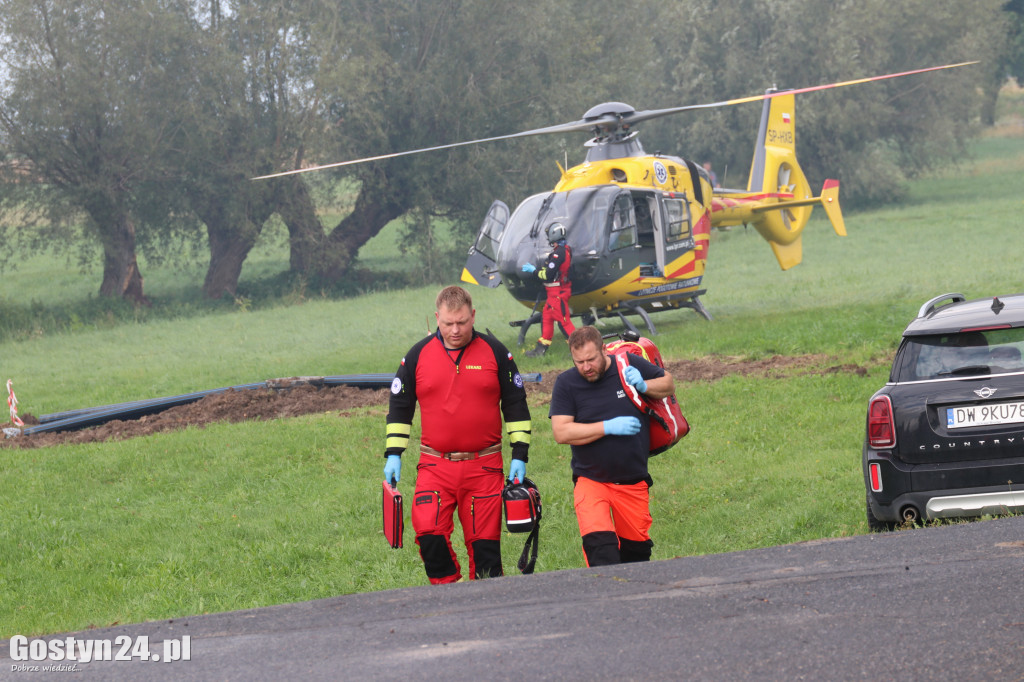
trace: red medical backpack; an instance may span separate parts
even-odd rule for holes
[[[605,348],[618,368],[620,377],[629,397],[641,412],[649,417],[650,447],[650,456],[660,454],[682,439],[689,431],[689,426],[674,395],[658,400],[653,400],[641,394],[626,382],[623,373],[629,364],[625,354],[630,353],[641,357],[664,370],[664,364],[657,346],[649,339],[627,330],[621,334],[619,340],[605,344]]]

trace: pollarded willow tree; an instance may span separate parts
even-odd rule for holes
[[[194,88],[187,96],[189,114],[178,155],[181,171],[181,184],[189,206],[205,225],[210,258],[202,290],[211,298],[235,293],[243,265],[268,219],[275,213],[281,214],[297,237],[292,239],[291,269],[304,272],[318,243],[303,238],[292,225],[316,211],[303,179],[291,178],[254,182],[251,178],[289,164],[301,164],[306,144],[314,144],[324,127],[322,99],[315,78],[319,65],[338,49],[336,11],[327,3],[283,3],[272,0],[233,3],[222,0],[211,3],[207,12],[197,13],[192,60],[195,75]],[[310,27],[319,26],[320,44],[312,39]]]
[[[163,216],[162,227],[173,225],[168,183],[176,176],[170,153],[180,129],[182,79],[187,77],[187,35],[171,8],[158,0],[140,0],[130,12],[103,0],[86,0],[74,3],[46,0],[1,0],[0,5],[0,36],[3,40],[0,115],[6,143],[7,167],[22,171],[13,188],[39,182],[47,191],[28,194],[37,209],[58,218],[57,207],[71,207],[86,216],[85,234],[102,248],[103,274],[99,294],[146,302],[137,258],[137,245],[151,244],[158,251],[156,234],[143,233],[138,215]],[[58,249],[73,245],[60,241],[51,230],[48,246]],[[165,210],[153,210],[156,203],[165,206]]]

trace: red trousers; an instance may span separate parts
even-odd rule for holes
[[[502,575],[500,540],[502,511],[501,498],[504,482],[502,453],[498,452],[472,460],[453,462],[437,456],[421,454],[417,469],[417,477],[411,512],[411,520],[428,578],[432,584],[456,582],[462,577],[460,566],[451,545],[451,535],[454,530],[454,514],[457,509],[469,558],[469,574],[471,579]]]
[[[542,339],[550,342],[553,338],[555,322],[561,323],[566,335],[571,334],[575,329],[570,316],[569,300],[571,293],[571,284],[560,284],[556,286],[545,287],[546,302],[542,312]]]

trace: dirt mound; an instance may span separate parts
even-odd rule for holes
[[[195,402],[131,420],[113,420],[100,425],[76,431],[35,433],[0,440],[0,447],[42,447],[65,443],[80,443],[129,438],[220,421],[231,422],[284,418],[313,413],[336,412],[343,413],[358,407],[387,404],[388,391],[365,389],[342,386],[318,388],[306,385],[283,390],[263,389],[233,389],[209,395]],[[21,417],[28,427],[40,423],[31,414]]]
[[[344,413],[355,408],[387,405],[389,391],[338,386],[318,388],[311,385],[301,385],[285,389],[233,389],[209,395],[194,403],[175,407],[133,420],[115,420],[93,427],[75,431],[31,434],[0,439],[0,448],[34,448],[66,443],[80,443],[129,438],[193,426],[201,427],[211,422],[279,419],[313,413]],[[781,376],[796,371],[867,373],[867,369],[857,365],[841,365],[827,366],[828,358],[823,355],[805,355],[795,357],[777,356],[756,360],[717,356],[667,363],[667,367],[677,382],[713,382],[731,374],[771,376]],[[544,372],[542,382],[526,384],[531,405],[545,404],[559,371]],[[27,427],[37,424],[39,420],[29,414],[21,416]]]

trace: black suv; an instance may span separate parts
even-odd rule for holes
[[[868,527],[874,531],[890,529],[901,523],[942,518],[1003,514],[1024,509],[1024,317],[1024,294],[968,301],[962,294],[948,293],[926,302],[906,329],[895,356],[888,383],[871,397],[868,410],[863,458]]]

